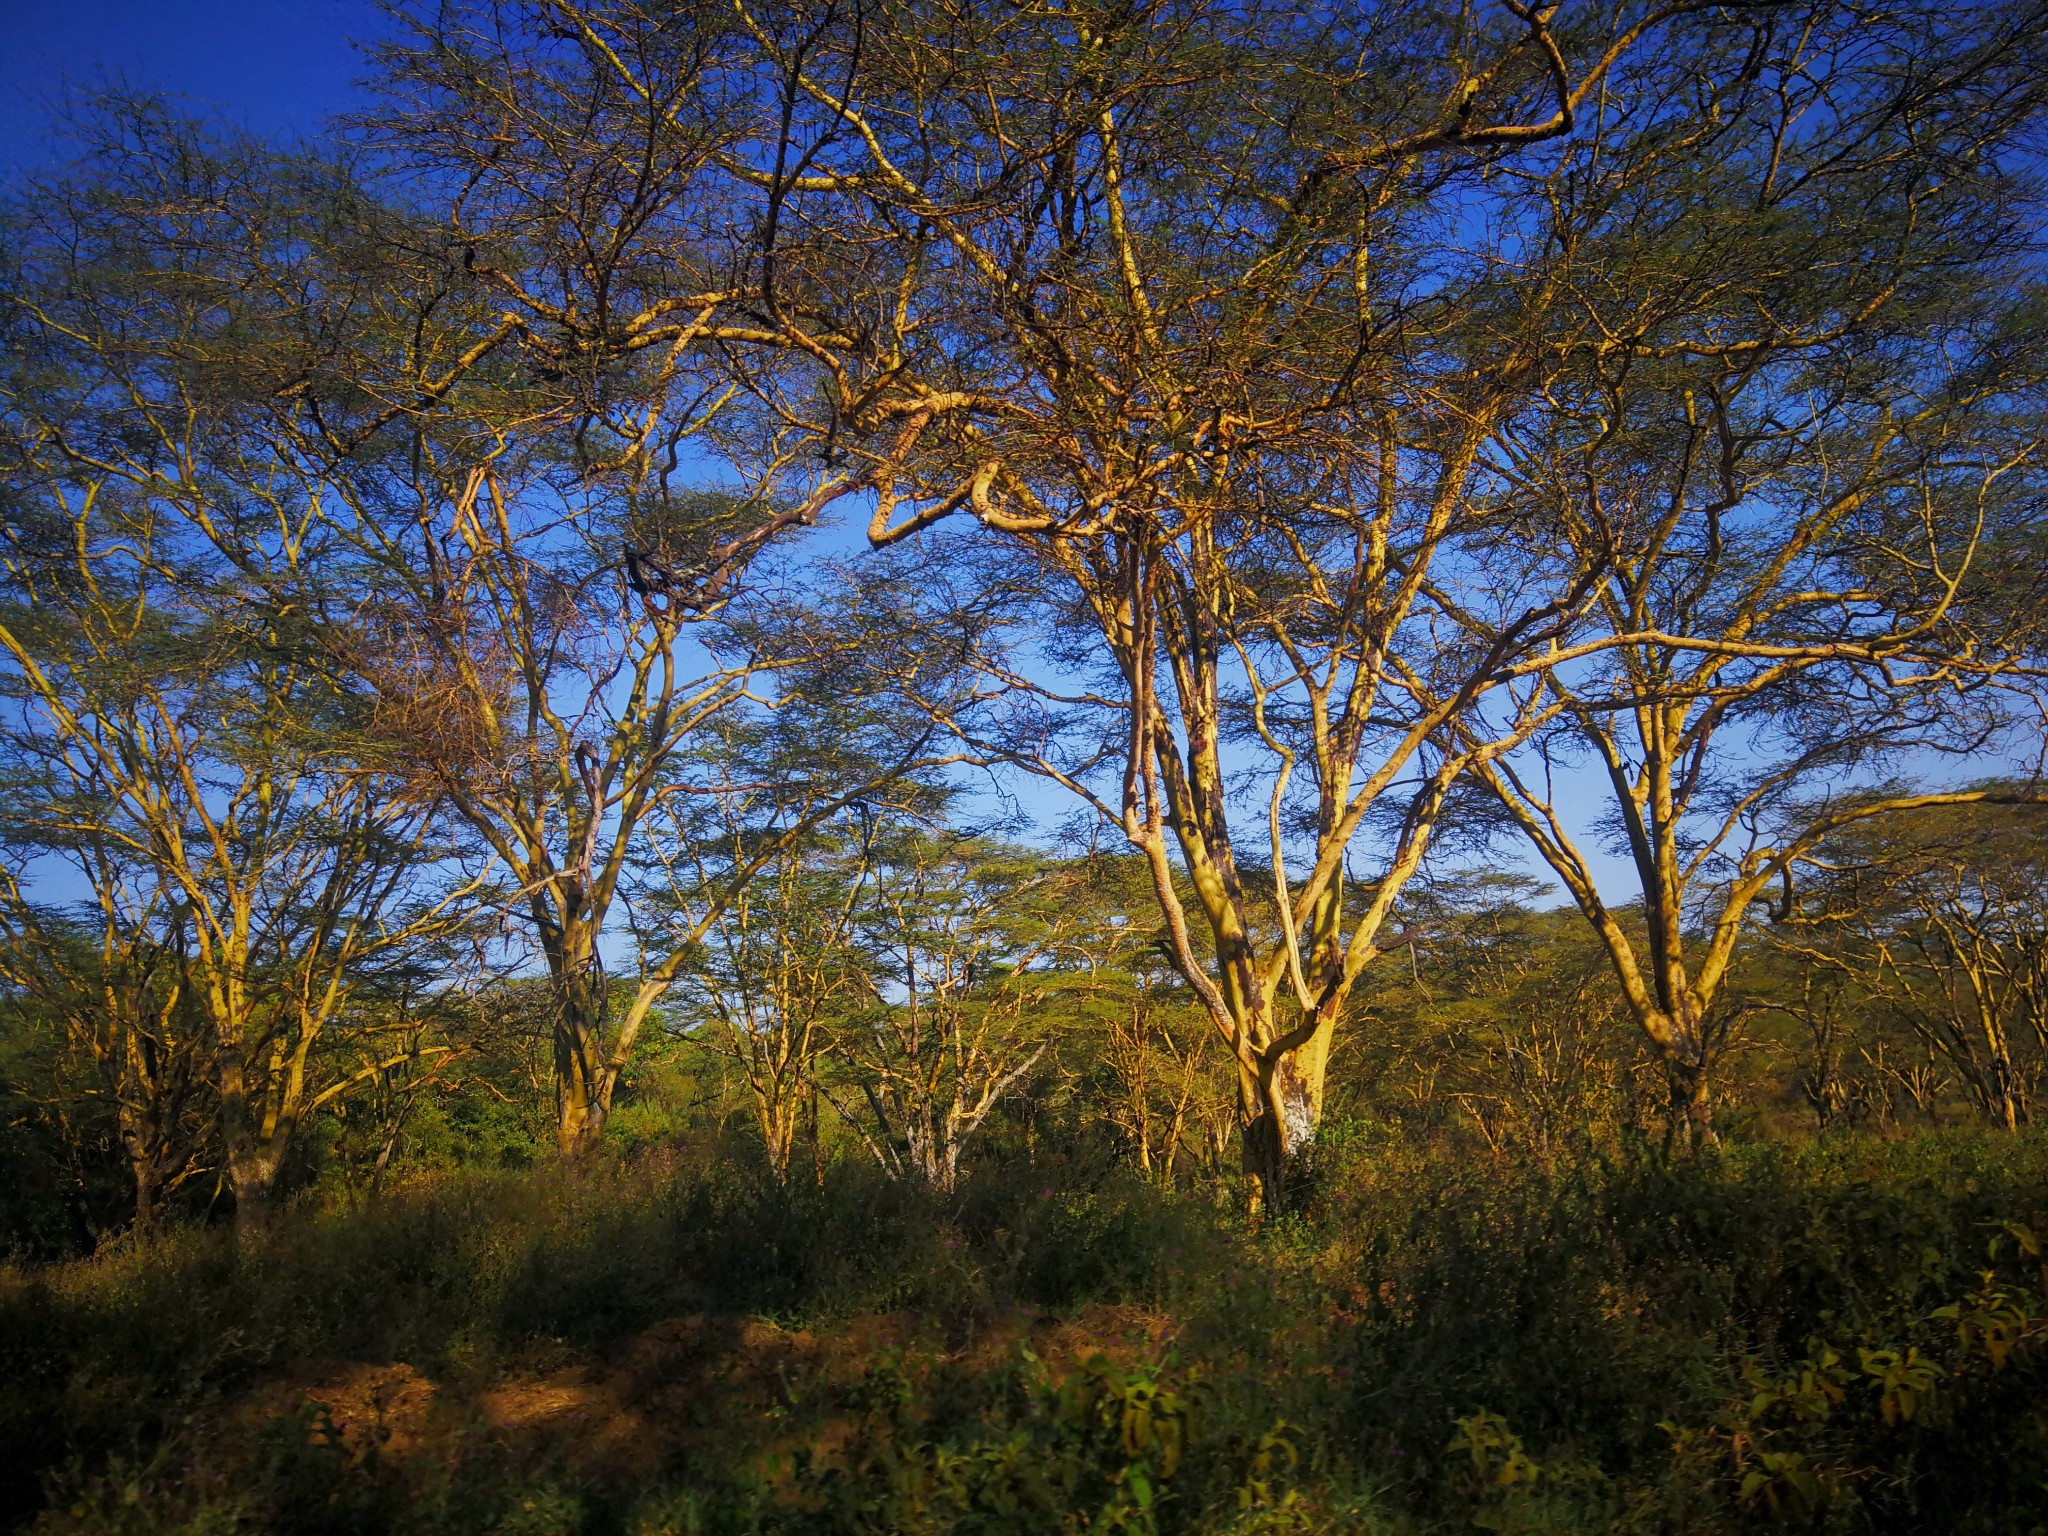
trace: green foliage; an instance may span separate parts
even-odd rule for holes
[[[1355,1205],[1367,1325],[1358,1334],[1359,1411],[1403,1450],[1421,1485],[1440,1424],[1457,1421],[1468,1489],[1506,1529],[1738,1528],[1750,1516],[1827,1519],[1830,1529],[1990,1530],[2037,1503],[2048,1466],[2048,1419],[2029,1403],[2048,1375],[2048,1357],[2032,1349],[2045,1275],[2024,1249],[2042,1206],[2039,1144],[1928,1137],[1896,1147],[1864,1141],[1790,1151],[1765,1145],[1671,1166],[1656,1159],[1581,1167],[1562,1179],[1455,1173],[1398,1215]]]
[[[1362,1132],[1330,1154],[1308,1210],[1262,1227],[1123,1171],[1066,1163],[1059,1188],[1022,1162],[969,1174],[954,1200],[847,1161],[812,1179],[777,1180],[734,1157],[440,1177],[351,1209],[306,1214],[242,1254],[202,1231],[10,1277],[0,1303],[1,1432],[14,1452],[10,1504],[44,1531],[699,1532],[1745,1531],[1760,1524],[1833,1531],[2023,1532],[2048,1479],[2048,1301],[2041,1254],[2048,1147],[2037,1139],[1944,1133],[1892,1144],[1845,1137],[1799,1149],[1751,1146],[1675,1163],[1648,1154],[1550,1168],[1403,1161]],[[298,1382],[321,1360],[409,1372],[444,1405],[387,1444]],[[560,1393],[592,1380],[590,1441],[569,1417],[523,1431],[486,1406],[496,1392]],[[649,1443],[639,1460],[591,1459],[609,1413]]]

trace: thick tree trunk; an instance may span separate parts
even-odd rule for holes
[[[227,1170],[229,1182],[235,1201],[234,1221],[237,1244],[244,1244],[267,1227],[273,1211],[276,1186],[281,1161],[267,1150],[245,1148],[230,1152]]]
[[[1713,1122],[1710,1076],[1712,1052],[1704,1018],[1706,1007],[1681,987],[1673,987],[1681,1000],[1669,1011],[1653,1008],[1643,1000],[1631,999],[1642,1032],[1661,1056],[1669,1092],[1669,1129],[1673,1139],[1683,1130],[1689,1146],[1697,1148],[1719,1144]]]
[[[590,995],[590,989],[573,981],[557,981],[557,1013],[554,1030],[558,1152],[566,1159],[581,1158],[598,1144],[609,1111],[611,1084],[600,1057],[602,1046],[600,999]]]
[[[2022,1117],[2009,1061],[1994,1058],[1984,1076],[1985,1084],[1981,1097],[1985,1118],[2006,1131],[2018,1132]]]
[[[1258,1081],[1240,1085],[1249,1091],[1242,1131],[1245,1170],[1257,1178],[1261,1202],[1268,1211],[1283,1210],[1292,1193],[1301,1187],[1320,1127],[1330,1042],[1334,1018],[1322,1021],[1314,1035],[1301,1046],[1268,1062]]]
[[[2017,1132],[2022,1119],[2017,1081],[2006,1036],[2001,1028],[1987,1028],[1988,1053],[1990,1058],[1988,1109],[1991,1118],[2006,1131]]]
[[[219,1072],[220,1105],[225,1171],[235,1202],[235,1230],[238,1243],[244,1242],[267,1225],[290,1131],[289,1121],[272,1121],[259,1098],[252,1098],[247,1072],[240,1061],[231,1057]]]
[[[133,1225],[137,1231],[147,1233],[155,1230],[160,1216],[164,1175],[157,1149],[157,1143],[145,1119],[129,1106],[123,1105],[119,1115],[120,1135],[130,1170],[134,1193]]]
[[[134,1202],[133,1225],[135,1231],[144,1234],[154,1233],[159,1223],[161,1210],[161,1193],[152,1162],[139,1162],[132,1165],[134,1188]]]
[[[565,1026],[556,1030],[557,1137],[560,1156],[576,1160],[590,1151],[599,1143],[608,1109],[601,1087],[588,1068],[587,1054],[571,1029]]]
[[[1671,1089],[1671,1113],[1674,1132],[1683,1129],[1690,1147],[1698,1148],[1718,1145],[1718,1135],[1714,1126],[1709,1075],[1705,1061],[1696,1056],[1689,1060],[1681,1058],[1671,1060],[1667,1065],[1667,1076]]]

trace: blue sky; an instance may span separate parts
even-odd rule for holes
[[[66,158],[62,142],[50,132],[49,107],[69,90],[115,81],[166,90],[189,98],[195,110],[209,110],[262,134],[291,136],[316,132],[323,119],[350,106],[363,65],[350,40],[378,37],[392,25],[373,0],[0,0],[0,170],[35,169]]]

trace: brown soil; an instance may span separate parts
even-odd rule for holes
[[[933,1319],[906,1313],[859,1315],[827,1331],[789,1330],[756,1319],[704,1314],[668,1319],[644,1331],[609,1359],[504,1370],[481,1380],[435,1381],[407,1363],[308,1361],[286,1378],[253,1393],[236,1416],[249,1426],[295,1413],[308,1413],[310,1440],[337,1440],[355,1460],[374,1455],[387,1466],[457,1454],[457,1442],[478,1435],[525,1460],[544,1457],[582,1475],[606,1480],[639,1481],[694,1457],[760,1458],[764,1466],[784,1465],[799,1446],[814,1460],[837,1457],[858,1428],[839,1400],[885,1357],[914,1382],[938,1370],[990,1371],[1015,1360],[1026,1346],[1056,1381],[1097,1353],[1123,1364],[1156,1355],[1174,1335],[1172,1319],[1135,1308],[1096,1307],[1064,1320],[1020,1309],[969,1318]]]

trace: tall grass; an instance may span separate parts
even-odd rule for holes
[[[0,1432],[10,1518],[56,1531],[922,1531],[1396,1529],[2026,1531],[2048,1510],[2048,1300],[2032,1234],[2048,1232],[2048,1140],[1964,1135],[1737,1149],[1678,1162],[1647,1153],[1548,1170],[1427,1159],[1359,1134],[1327,1161],[1305,1211],[1263,1224],[1104,1166],[993,1169],[945,1200],[850,1164],[780,1187],[743,1164],[665,1162],[439,1177],[351,1209],[299,1211],[248,1252],[196,1231],[0,1281]],[[752,1385],[712,1375],[679,1398],[649,1377],[633,1389],[694,1425],[623,1474],[476,1423],[443,1423],[431,1454],[383,1458],[346,1447],[269,1386],[327,1362],[404,1363],[464,1402],[488,1383],[615,1367],[657,1323],[683,1317],[755,1319],[848,1342],[830,1369],[777,1364]]]

